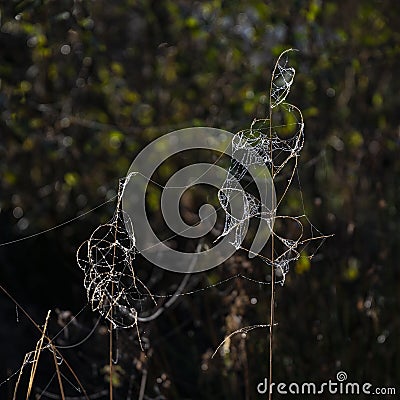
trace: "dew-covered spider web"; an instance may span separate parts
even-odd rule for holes
[[[248,130],[241,131],[236,134],[232,142],[233,158],[225,181],[218,194],[220,203],[225,212],[225,224],[221,237],[233,231],[235,232],[233,244],[236,248],[247,250],[250,256],[259,256],[270,268],[275,268],[278,279],[274,282],[283,285],[291,263],[299,259],[302,254],[302,247],[306,245],[311,241],[320,241],[318,248],[326,237],[313,227],[305,215],[297,216],[278,216],[278,208],[288,191],[297,171],[298,160],[304,143],[304,125],[302,113],[297,107],[285,101],[295,77],[295,69],[289,66],[288,54],[291,49],[282,53],[279,57],[272,74],[270,92],[269,118],[263,119],[255,119]],[[243,180],[246,173],[253,166],[268,167],[273,182],[285,181],[279,199],[272,198],[267,201],[261,197],[260,199],[237,188],[236,182]],[[246,233],[245,224],[252,218],[257,218],[262,221],[280,245],[281,251],[274,255],[274,260],[265,256],[243,248],[242,244]],[[287,238],[280,234],[273,227],[278,220],[280,226],[288,221],[296,227],[297,234],[293,237]],[[232,198],[241,196],[244,204],[243,213],[239,218],[231,214],[229,208]],[[309,224],[311,228],[310,237],[304,237],[304,223]],[[312,259],[313,254],[307,256]]]
[[[120,180],[119,185],[116,209],[110,222],[99,226],[91,235],[89,239],[80,246],[77,252],[77,263],[84,273],[84,285],[87,292],[87,297],[93,311],[97,311],[116,328],[129,328],[137,325],[138,311],[148,299],[154,300],[147,288],[135,274],[134,263],[136,251],[135,242],[135,237],[131,220],[128,214],[124,213],[121,206],[121,202],[124,189],[132,176],[128,175],[125,179]]]

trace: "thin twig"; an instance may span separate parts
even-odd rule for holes
[[[109,338],[109,392],[110,392],[109,396],[110,400],[113,400],[113,364],[112,360],[113,354],[112,356],[113,350],[113,325],[111,321],[110,323]],[[111,319],[112,317],[112,310],[111,312]]]
[[[275,292],[275,282],[274,259],[274,236],[272,233],[271,238],[271,288],[270,311],[269,338],[269,378],[268,382],[271,386],[273,376],[272,372],[273,362],[273,336],[274,314]],[[274,77],[277,66],[279,62],[279,58],[276,63],[272,72],[271,77],[269,97],[269,126],[270,148],[271,172],[272,180],[274,175],[273,150],[273,142],[272,119],[272,96]],[[271,207],[272,213],[275,213],[274,195],[272,190],[271,192]],[[268,399],[271,400],[272,398],[272,394],[271,390],[268,390]],[[273,230],[273,221],[271,227]]]
[[[112,323],[113,317],[113,308],[114,286],[114,281],[113,276],[115,267],[115,263],[117,242],[118,217],[121,200],[123,193],[123,188],[121,192],[121,187],[120,185],[119,190],[116,210],[116,214],[114,225],[114,239],[113,254],[111,276],[112,279],[111,284],[111,290],[110,313],[110,317],[109,340],[109,389],[110,393],[109,396],[110,400],[113,400],[113,321]]]
[[[65,397],[61,375],[55,352],[54,347],[54,345],[51,345],[56,371],[57,376],[59,384],[60,390],[60,392],[62,400],[65,400]]]

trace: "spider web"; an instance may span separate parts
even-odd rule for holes
[[[154,301],[152,295],[140,279],[136,277],[133,265],[136,252],[134,231],[130,217],[121,209],[121,201],[124,190],[132,175],[120,180],[116,208],[113,217],[109,223],[101,225],[91,234],[90,238],[77,249],[77,263],[84,273],[84,286],[87,292],[87,297],[93,311],[97,311],[116,328],[131,328],[137,324],[138,315],[137,310],[141,308],[144,302],[148,301],[149,297]]]
[[[288,191],[297,170],[298,161],[304,142],[304,125],[302,113],[296,106],[285,102],[286,98],[290,91],[295,75],[295,69],[289,66],[288,53],[294,49],[288,49],[279,56],[272,74],[270,92],[269,119],[255,119],[251,125],[250,129],[238,132],[232,141],[233,158],[225,181],[218,194],[219,201],[225,212],[225,224],[221,237],[235,231],[233,245],[238,249],[246,250],[250,256],[256,256],[260,258],[270,267],[275,269],[278,278],[275,283],[284,284],[286,275],[289,271],[290,264],[298,260],[304,251],[305,246],[312,241],[320,240],[319,248],[326,236],[322,235],[310,222],[305,215],[295,216],[281,216],[277,215],[278,208]],[[282,193],[278,201],[263,202],[252,195],[238,188],[235,182],[242,180],[246,173],[253,166],[268,167],[272,181],[286,180]],[[274,260],[242,247],[246,232],[245,228],[247,221],[254,217],[264,221],[270,232],[281,246],[280,253],[274,255]],[[293,238],[287,238],[277,233],[274,229],[274,223],[279,220],[283,224],[288,221],[297,226],[298,235]],[[240,195],[244,204],[242,217],[234,217],[230,212],[229,205],[233,198]],[[305,237],[305,224],[311,226],[310,237]],[[273,117],[283,123],[273,125]],[[312,258],[315,252],[307,257]],[[286,174],[282,179],[280,175]]]

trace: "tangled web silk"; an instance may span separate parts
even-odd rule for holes
[[[127,178],[120,180],[117,204],[113,217],[109,223],[101,225],[91,234],[90,238],[81,245],[77,252],[77,263],[85,274],[84,283],[89,301],[94,311],[98,311],[104,318],[111,322],[114,328],[129,328],[136,325],[138,317],[137,313],[143,303],[152,297],[145,285],[136,277],[133,264],[136,252],[135,239],[132,223],[128,215],[121,209],[121,203],[123,191],[131,176],[130,174]]]

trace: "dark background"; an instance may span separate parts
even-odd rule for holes
[[[1,1],[0,53],[0,243],[4,243],[46,230],[85,212],[114,197],[119,177],[124,177],[134,156],[150,141],[174,129],[199,125],[237,131],[248,126],[254,117],[265,117],[270,74],[279,52],[293,46],[301,51],[290,59],[298,71],[289,99],[304,112],[306,143],[299,161],[302,201],[298,190],[290,193],[280,211],[292,215],[302,214],[302,205],[313,224],[325,234],[332,234],[311,262],[293,264],[284,287],[277,288],[274,372],[275,382],[326,382],[343,369],[352,382],[371,382],[375,387],[393,386],[400,390],[399,325],[399,220],[400,126],[399,121],[400,3],[385,1],[203,1],[80,1]],[[209,357],[226,335],[242,326],[268,322],[270,288],[239,279],[234,280],[184,297],[155,321],[140,327],[143,340],[148,343],[147,358],[142,355],[135,330],[121,331],[116,341],[119,352],[115,399],[137,398],[143,373],[147,373],[146,398],[189,399],[257,399],[256,385],[268,374],[268,335],[265,329],[254,330],[245,339],[235,335],[225,356]],[[79,219],[31,239],[0,247],[0,282],[39,324],[43,324],[48,309],[52,310],[48,334],[55,335],[71,318],[66,311],[76,315],[87,303],[82,274],[75,261],[75,250],[99,224],[110,219],[116,203],[110,202]],[[33,350],[40,335],[20,312],[17,319],[14,302],[1,293],[0,381],[18,369],[26,352]],[[108,333],[102,320],[86,343],[63,353],[89,393],[107,398]],[[195,275],[187,289],[199,290],[238,273],[264,281],[267,267],[240,253],[211,272]],[[90,332],[98,317],[88,305],[58,338],[58,344],[75,343]],[[43,352],[34,384],[34,393],[41,393],[55,372],[50,352]],[[156,293],[171,293],[180,278],[162,271],[152,271]],[[157,226],[158,191],[153,192],[149,214]],[[2,398],[11,398],[16,377],[1,386]],[[65,380],[66,395],[80,396]],[[152,269],[139,256],[136,269]],[[25,398],[26,382],[22,380],[18,398]],[[58,393],[55,379],[47,391]],[[249,301],[254,296],[259,301],[254,305]],[[71,380],[70,374],[64,369],[65,378]]]

